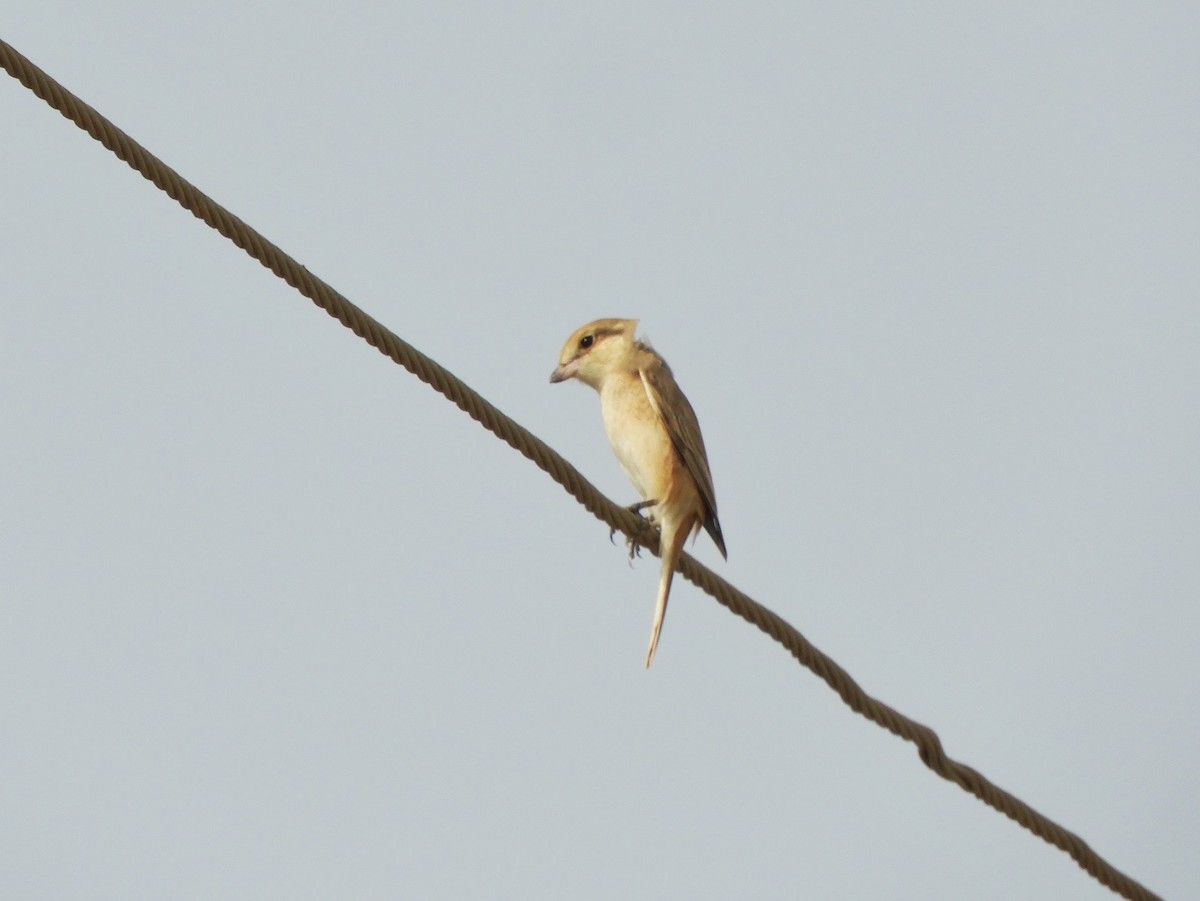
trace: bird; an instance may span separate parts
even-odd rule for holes
[[[661,568],[654,615],[645,665],[649,669],[658,645],[673,577],[684,542],[705,529],[724,558],[728,556],[718,517],[713,483],[698,419],[665,360],[645,341],[635,337],[638,319],[598,319],[577,329],[565,342],[549,382],[558,383],[574,378],[599,392],[605,431],[616,458],[643,500],[628,509],[635,512],[649,507],[648,518],[660,531]]]

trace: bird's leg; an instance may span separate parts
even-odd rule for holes
[[[641,546],[633,536],[627,538],[627,546],[629,550],[629,559],[631,563],[636,556],[640,556]],[[658,500],[650,499],[630,505],[626,508],[631,512],[640,515],[640,511],[648,507],[654,506]],[[614,528],[610,530],[610,542],[612,542],[617,530]]]

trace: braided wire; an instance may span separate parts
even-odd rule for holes
[[[4,41],[0,39],[0,62],[9,74],[202,221],[211,226],[370,345],[440,393],[476,421],[542,469],[593,515],[658,554],[656,537],[641,518],[606,498],[562,456],[498,409],[446,369],[397,336],[248,225],[208,197]],[[931,771],[954,783],[1068,855],[1093,878],[1130,901],[1151,901],[1160,897],[1111,865],[1079,837],[997,786],[975,770],[946,756],[936,732],[867,694],[847,672],[777,614],[764,607],[685,553],[679,567],[682,575],[729,610],[766,633],[835,691],[848,707],[897,736],[916,745],[921,760]]]

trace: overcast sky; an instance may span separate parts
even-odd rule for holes
[[[688,3],[39,3],[7,10],[1,36],[219,201],[567,456],[615,501],[637,500],[606,444],[594,392],[547,381],[566,335],[594,317],[633,317],[670,363],[704,426],[729,561],[702,535],[693,553],[803,631],[876,696],[937,729],[948,751],[1079,835],[1114,864],[1170,899],[1200,895],[1200,53],[1200,9],[1193,3],[938,4]],[[654,668],[642,670],[659,564],[637,561],[545,475],[185,212],[8,77],[0,89],[0,889],[4,898],[1097,899],[1113,897],[1067,857],[924,768],[911,747],[857,716],[776,645],[685,582],[677,582]]]

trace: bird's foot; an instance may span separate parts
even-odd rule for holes
[[[634,537],[630,536],[626,540],[627,547],[629,552],[629,559],[631,567],[635,557],[639,557],[642,546]],[[640,515],[640,511],[657,503],[658,502],[652,499],[639,502],[631,505],[626,508],[631,512]],[[610,530],[610,542],[612,542],[617,530],[615,528]]]

